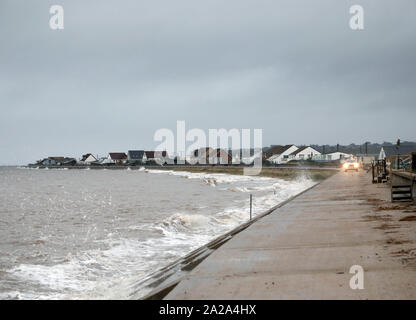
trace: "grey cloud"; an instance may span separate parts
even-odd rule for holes
[[[416,116],[415,100],[416,6],[415,1],[359,1],[365,10],[365,31],[351,31],[348,26],[349,8],[356,1],[277,1],[267,0],[193,1],[189,0],[161,1],[72,1],[60,1],[65,10],[65,31],[53,31],[48,28],[49,8],[56,1],[1,1],[0,6],[0,148],[3,163],[25,163],[50,154],[80,155],[85,152],[104,154],[109,151],[154,147],[153,132],[162,127],[175,128],[176,120],[186,119],[188,127],[210,128],[263,128],[263,143],[341,143],[394,140],[399,136],[404,140],[416,140],[413,120]]]

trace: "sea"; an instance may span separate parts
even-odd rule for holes
[[[253,216],[260,214],[289,198],[314,185],[313,181],[301,175],[293,181],[264,177],[206,173],[192,173],[183,171],[140,169],[134,170],[42,169],[19,167],[0,167],[0,299],[129,299],[133,285],[156,270],[165,266],[215,238],[250,220],[250,193],[253,197]],[[143,287],[143,296],[147,293]]]

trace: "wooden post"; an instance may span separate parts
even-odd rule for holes
[[[250,222],[252,219],[252,194],[250,194]]]

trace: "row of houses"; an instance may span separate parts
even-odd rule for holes
[[[413,162],[416,152],[416,148],[414,145],[386,146],[382,146],[378,154],[351,154],[340,152],[339,151],[326,154],[323,154],[312,147],[308,146],[304,146],[298,147],[292,144],[293,145],[277,146],[273,146],[264,152],[263,159],[274,164],[284,164],[293,161],[299,161],[310,160],[318,162],[323,162],[338,161],[352,157],[356,158],[364,164],[371,164],[372,161],[377,160],[385,160],[395,168],[408,168]]]
[[[291,161],[304,161],[308,160],[317,161],[335,161],[349,158],[353,155],[347,153],[339,152],[335,152],[327,154],[323,154],[317,150],[310,146],[305,146],[297,147],[296,145],[290,144],[291,145],[280,146],[282,145],[273,146],[267,150],[263,155],[263,159],[273,164],[285,164]]]
[[[130,150],[126,153],[122,152],[110,152],[107,157],[99,157],[89,153],[82,155],[81,159],[62,157],[49,157],[38,161],[36,165],[50,166],[57,165],[101,165],[146,164],[152,163],[157,164],[169,163],[174,164],[178,163],[199,164],[234,164],[243,163],[248,164],[253,163],[255,159],[260,157],[260,154],[254,154],[253,150],[246,150],[247,152],[240,150],[236,152],[219,148],[204,147],[195,150],[192,154],[182,158],[175,157],[170,159],[166,151],[161,152],[140,150]],[[263,153],[262,161],[266,161],[272,164],[284,164],[293,161],[311,160],[316,161],[333,161],[352,156],[346,153],[338,152],[327,154],[323,154],[309,146],[284,145],[286,146],[272,146]]]
[[[174,164],[178,163],[201,164],[235,164],[242,163],[249,164],[260,158],[260,153],[255,155],[254,150],[240,150],[234,151],[217,148],[205,147],[194,150],[193,153],[183,158],[175,157],[171,159],[166,151],[161,152],[140,150],[130,150],[126,153],[122,152],[110,152],[107,157],[100,158],[90,153],[84,154],[78,161],[74,158],[62,157],[49,157],[38,161],[37,165],[49,166],[58,165],[93,165],[132,164],[160,164],[167,163]],[[311,146],[297,146],[293,144],[287,145],[273,145],[263,150],[261,158],[262,162],[277,165],[284,164],[294,161],[308,161],[325,162],[338,161],[352,157],[352,154],[340,152],[335,152],[323,154]],[[414,147],[401,146],[399,149],[394,146],[383,146],[378,155],[354,155],[362,161],[362,162],[389,158],[402,154],[401,161],[408,161],[411,153],[416,151]]]
[[[197,149],[188,157],[179,159],[178,157],[170,158],[166,150],[158,152],[154,151],[136,150],[130,150],[126,153],[122,152],[110,152],[107,157],[100,158],[90,153],[84,154],[78,161],[74,158],[54,157],[49,157],[38,161],[35,165],[49,166],[58,165],[122,165],[127,164],[131,165],[150,164],[163,164],[167,163],[172,164],[178,163],[201,164],[230,164],[234,163],[232,153],[225,150],[225,149],[205,147]]]
[[[121,164],[119,163],[142,164],[152,162],[156,162],[163,159],[168,158],[168,155],[166,151],[158,152],[153,151],[135,150],[130,150],[126,153],[109,153],[108,157],[103,162],[103,164],[112,164],[110,163]]]
[[[133,164],[143,164],[145,163],[156,162],[159,158],[156,156],[167,157],[166,151],[164,151],[159,154],[154,151],[135,150],[131,150],[126,153],[122,152],[110,152],[107,157],[101,157],[95,156],[91,153],[89,153],[82,155],[81,159],[78,160],[74,158],[62,157],[50,157],[37,161],[36,165],[49,166],[59,166],[82,165],[101,165],[124,164],[128,163]]]
[[[75,158],[63,157],[49,157],[42,160],[37,161],[37,164],[40,165],[46,166],[61,165],[74,165],[78,162],[77,161]]]

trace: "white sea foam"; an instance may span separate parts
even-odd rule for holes
[[[250,176],[240,175],[236,175],[217,173],[199,173],[182,171],[166,170],[148,169],[148,173],[160,174],[164,174],[183,177],[189,179],[198,179],[207,181],[210,180],[214,181],[217,183],[227,183],[240,182],[242,183],[251,181],[266,182],[274,181],[277,179],[266,177]]]
[[[172,261],[209,241],[212,237],[211,228],[207,227],[209,218],[199,215],[174,214],[165,221],[146,226],[163,232],[163,237],[149,239],[144,241],[135,241],[130,239],[114,240],[110,239],[106,241],[110,248],[106,250],[95,250],[75,256],[68,257],[67,261],[50,266],[40,265],[22,264],[7,271],[16,278],[27,283],[27,287],[42,288],[47,288],[55,293],[42,294],[42,290],[32,291],[28,290],[16,296],[21,299],[128,299],[130,285],[163,264]]]
[[[129,298],[130,286],[153,271],[175,260],[216,237],[234,228],[249,219],[248,197],[244,196],[221,207],[215,213],[208,215],[195,212],[174,212],[162,220],[131,225],[126,228],[130,231],[146,232],[154,235],[145,239],[137,240],[129,238],[113,238],[113,233],[122,232],[120,228],[113,228],[106,239],[100,240],[106,249],[94,249],[71,255],[61,262],[50,265],[20,264],[6,271],[14,279],[27,284],[24,292],[9,291],[1,294],[6,298],[31,299],[108,299]],[[221,174],[194,173],[158,170],[147,170],[142,167],[138,170],[156,174],[165,174],[198,180],[219,190],[226,190],[244,194],[253,192],[253,215],[258,215],[290,197],[313,185],[311,180],[301,178],[295,181],[287,181],[270,178]]]

